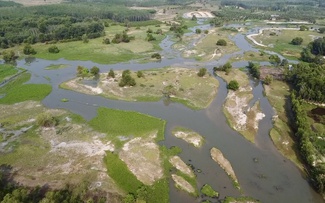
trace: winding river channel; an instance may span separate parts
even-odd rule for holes
[[[135,111],[161,118],[167,121],[164,141],[159,143],[168,147],[179,146],[183,150],[180,156],[185,162],[194,166],[197,170],[196,174],[199,188],[204,184],[208,183],[220,193],[220,198],[227,196],[237,197],[243,195],[252,197],[267,203],[305,203],[310,202],[317,203],[324,202],[320,195],[313,190],[300,170],[289,160],[284,157],[278,152],[269,136],[269,132],[272,127],[273,110],[267,99],[263,94],[263,87],[259,81],[251,81],[255,100],[259,99],[262,111],[266,115],[260,122],[255,144],[249,142],[241,135],[229,127],[222,110],[223,104],[227,95],[226,83],[221,78],[216,77],[220,84],[218,94],[209,107],[203,110],[192,110],[178,103],[169,103],[162,100],[158,102],[127,102],[107,99],[100,96],[93,96],[62,89],[59,88],[59,84],[75,77],[76,67],[80,65],[87,67],[98,66],[102,72],[107,72],[111,69],[116,70],[141,70],[176,65],[189,68],[206,67],[212,74],[212,67],[222,65],[232,56],[251,50],[258,50],[247,42],[244,34],[240,33],[230,37],[241,50],[232,54],[225,55],[221,59],[204,63],[197,62],[192,59],[184,59],[178,51],[172,49],[173,42],[169,36],[160,43],[162,49],[161,54],[166,57],[159,62],[153,62],[142,64],[132,61],[125,63],[107,65],[97,64],[90,61],[71,61],[60,59],[55,61],[36,59],[30,63],[23,60],[17,62],[18,67],[25,68],[33,75],[29,83],[44,83],[51,84],[53,88],[52,92],[42,101],[44,105],[50,108],[59,108],[66,109],[81,115],[89,120],[96,116],[96,111],[99,106],[104,106],[109,108]],[[236,189],[224,171],[210,158],[210,150],[213,146],[219,148],[231,163],[237,176],[242,192]],[[205,143],[199,150],[183,141],[172,136],[171,129],[176,126],[183,126],[192,129],[205,137]],[[186,193],[178,190],[174,187],[174,183],[170,180],[170,202],[199,202],[204,200],[200,197],[196,198],[190,196]],[[68,64],[68,68],[57,70],[44,70],[50,64]],[[242,67],[246,65],[246,60],[232,64],[236,67]],[[209,25],[202,25],[192,28],[208,29]],[[61,102],[61,98],[67,98],[70,102]],[[257,32],[257,29],[251,29],[250,33]]]

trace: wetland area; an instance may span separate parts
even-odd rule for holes
[[[283,112],[285,96],[289,94],[289,86],[277,80],[268,87],[248,74],[246,67],[250,60],[262,65],[270,66],[269,55],[277,55],[283,60],[286,56],[286,52],[281,52],[277,46],[266,51],[263,43],[273,43],[271,39],[267,39],[259,46],[261,30],[269,32],[271,25],[260,25],[232,24],[217,28],[198,16],[197,22],[187,21],[189,27],[181,40],[177,41],[165,24],[160,27],[166,34],[158,37],[160,42],[142,44],[140,34],[148,29],[157,29],[152,25],[140,29],[130,28],[128,32],[135,35],[136,39],[130,46],[105,48],[101,55],[91,61],[91,54],[86,51],[64,57],[64,51],[73,53],[78,45],[86,46],[80,50],[90,49],[94,52],[100,51],[95,42],[102,39],[90,39],[89,46],[78,41],[62,45],[62,52],[55,56],[40,53],[50,45],[40,43],[35,45],[39,53],[33,58],[20,58],[16,60],[17,71],[7,75],[17,75],[0,86],[0,136],[0,163],[10,165],[15,175],[13,179],[21,184],[30,186],[45,185],[59,189],[67,180],[71,183],[79,184],[80,180],[86,179],[90,184],[89,188],[102,190],[108,193],[107,198],[117,202],[128,193],[139,195],[137,202],[142,202],[139,190],[145,186],[147,198],[144,202],[157,202],[157,197],[161,198],[159,202],[200,202],[207,201],[216,202],[227,197],[243,198],[240,202],[283,202],[320,203],[325,201],[311,186],[299,158],[293,148],[294,142],[288,132],[280,132],[285,127],[289,131],[288,119]],[[76,75],[78,66],[89,68],[98,67],[100,71],[97,77]],[[136,85],[124,86],[119,84],[125,70],[130,70],[130,75],[135,79]],[[109,52],[129,53],[121,62],[113,56],[101,60]],[[229,73],[215,71],[214,67],[222,66],[229,61],[233,67]],[[236,92],[226,88],[230,80],[238,80],[240,88]],[[52,115],[51,123],[38,127],[41,116]],[[25,97],[20,91],[31,88],[35,95]],[[115,30],[109,36],[121,31],[124,27],[117,25],[106,28]],[[225,39],[228,47],[216,46],[217,39]],[[156,52],[163,57],[159,60],[151,59],[150,55]],[[207,71],[201,78],[198,74],[202,67]],[[17,90],[9,88],[17,82],[21,85]],[[296,58],[291,56],[289,63],[297,63]],[[114,78],[107,75],[111,69],[115,74]],[[235,28],[237,32],[229,31],[228,27]],[[274,89],[283,91],[278,96]],[[45,85],[37,88],[31,86],[40,84]],[[212,17],[203,13],[197,15]],[[138,50],[136,46],[141,46],[143,50]],[[86,60],[77,60],[79,56]],[[139,59],[131,54],[138,54]],[[288,35],[286,29],[283,34]]]

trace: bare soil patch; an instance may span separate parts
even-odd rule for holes
[[[190,177],[194,178],[194,174],[190,167],[184,163],[182,159],[178,156],[174,156],[170,158],[169,161],[174,167],[183,173],[189,176]]]
[[[192,12],[188,12],[183,15],[184,18],[192,18],[194,16],[197,18],[213,18],[215,17],[211,12],[207,11],[190,11]]]
[[[160,156],[159,146],[155,143],[154,139],[155,137],[155,133],[153,136],[149,136],[149,138],[135,138],[124,144],[123,148],[119,153],[120,159],[124,161],[128,167],[131,172],[136,176],[138,180],[147,185],[152,185],[156,181],[162,178],[164,174]]]
[[[189,193],[195,193],[195,190],[191,184],[187,182],[184,178],[175,174],[172,174],[172,179],[173,179],[175,183],[177,188],[181,189]]]
[[[193,145],[194,146],[198,148],[202,146],[204,140],[202,136],[196,132],[193,131],[189,129],[181,128],[174,128],[172,132],[175,137],[182,139],[188,143]]]
[[[234,171],[229,161],[225,158],[220,150],[214,147],[210,151],[212,159],[219,164],[220,167],[224,169],[227,174],[236,182],[238,183],[238,181]]]

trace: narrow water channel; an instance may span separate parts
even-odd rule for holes
[[[63,108],[81,115],[88,120],[96,116],[96,111],[99,106],[111,108],[136,111],[161,118],[167,121],[165,140],[160,143],[168,147],[177,146],[183,150],[180,156],[186,163],[193,165],[196,169],[200,169],[200,173],[196,172],[199,189],[204,184],[208,183],[220,193],[220,198],[227,196],[237,196],[243,195],[250,196],[267,203],[269,202],[286,203],[290,202],[301,203],[311,202],[316,203],[323,202],[322,197],[313,190],[296,166],[280,154],[274,146],[268,132],[272,127],[273,110],[267,99],[263,94],[263,87],[260,82],[251,81],[255,101],[259,99],[262,111],[266,116],[261,120],[256,138],[256,144],[252,144],[228,126],[222,107],[227,94],[226,83],[221,79],[217,77],[220,84],[218,95],[207,109],[195,111],[175,102],[167,105],[163,101],[155,102],[127,102],[107,99],[99,96],[87,95],[58,88],[59,84],[75,77],[76,66],[81,65],[87,67],[98,66],[104,73],[111,69],[116,70],[128,69],[133,70],[140,70],[163,67],[176,64],[186,67],[197,67],[195,64],[207,67],[211,74],[213,66],[224,64],[232,56],[251,50],[257,50],[248,43],[243,34],[238,34],[231,38],[241,50],[233,54],[224,55],[220,60],[206,63],[199,63],[193,60],[182,58],[180,53],[172,49],[171,37],[167,37],[161,44],[163,55],[167,56],[160,62],[141,64],[134,62],[105,65],[98,64],[88,61],[70,61],[62,59],[53,61],[38,59],[27,65],[24,60],[18,62],[18,66],[28,69],[32,73],[32,77],[29,83],[48,83],[52,85],[54,91],[42,101],[44,105],[50,108]],[[225,173],[210,157],[210,150],[213,146],[219,148],[231,163],[238,178],[242,191],[233,188],[232,182]],[[183,141],[172,136],[171,129],[176,126],[184,126],[192,129],[205,137],[205,143],[202,148],[197,149]],[[171,180],[170,202],[201,202],[202,198],[193,198],[186,193],[176,189]],[[71,67],[58,70],[44,70],[51,64],[67,64]],[[201,29],[207,29],[209,25],[199,25]],[[61,98],[67,98],[70,102],[61,102]],[[248,62],[237,63],[236,68]]]

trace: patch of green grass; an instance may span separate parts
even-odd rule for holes
[[[234,203],[232,202],[240,203],[244,203],[248,202],[255,203],[259,203],[260,201],[255,199],[251,197],[229,197],[229,196],[225,198],[222,202],[223,203]]]
[[[136,112],[111,109],[100,107],[98,110],[98,115],[89,122],[89,123],[94,129],[107,134],[110,137],[115,138],[118,136],[127,136],[136,137],[149,136],[152,132],[157,132],[157,136],[156,140],[159,141],[164,139],[164,134],[165,122],[164,120],[147,115]]]
[[[30,73],[23,73],[15,79],[16,80],[11,81],[1,89],[0,90],[0,94],[5,94],[5,96],[4,97],[0,99],[0,104],[12,104],[28,100],[40,101],[48,95],[52,91],[52,87],[50,85],[44,84],[22,84],[29,80],[31,76]]]
[[[137,189],[141,187],[142,183],[130,172],[127,166],[123,161],[119,159],[118,155],[110,152],[108,152],[105,157],[104,160],[106,164],[107,168],[107,171],[109,175],[122,190],[127,192],[130,193],[136,194]]]
[[[207,196],[212,198],[214,197],[218,197],[219,195],[219,193],[214,190],[209,184],[205,184],[201,189],[201,193],[202,193]]]
[[[61,101],[62,102],[68,102],[70,100],[66,98],[62,98]]]
[[[11,76],[17,73],[18,71],[13,65],[5,64],[0,64],[0,82],[2,82],[2,81],[10,76]]]
[[[50,65],[45,68],[46,70],[50,70],[63,69],[69,67],[69,65],[65,64],[60,64],[54,65],[56,64],[52,64]]]

